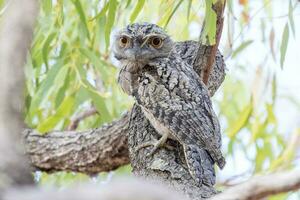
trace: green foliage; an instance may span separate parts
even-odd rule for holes
[[[138,0],[136,6],[133,11],[130,17],[130,21],[131,23],[134,22],[137,17],[141,11],[145,3],[145,0]]]
[[[120,90],[116,83],[117,69],[108,59],[105,48],[99,48],[99,44],[103,46],[108,45],[107,36],[109,39],[118,2],[116,1],[111,1],[109,6],[104,5],[100,12],[93,19],[94,7],[97,3],[84,4],[78,0],[72,1],[59,1],[52,5],[52,1],[42,1],[42,8],[32,47],[30,61],[27,65],[26,71],[27,79],[26,113],[26,123],[30,126],[37,129],[43,133],[55,129],[65,129],[70,122],[72,117],[92,105],[96,107],[100,114],[94,117],[94,128],[117,117],[132,103]],[[109,21],[103,30],[100,22],[106,17],[106,13]],[[106,35],[106,41],[101,35]]]
[[[206,2],[206,6],[204,26],[203,34],[202,43],[211,45],[215,44],[216,40],[216,29],[217,15],[215,11],[213,10],[213,6],[216,2],[216,0],[207,0]]]

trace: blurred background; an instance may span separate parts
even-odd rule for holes
[[[24,112],[27,126],[44,133],[54,130],[72,130],[72,121],[89,110],[93,111],[80,122],[76,130],[84,130],[98,127],[117,118],[132,106],[133,100],[122,92],[117,84],[116,80],[119,69],[111,54],[111,39],[114,32],[132,22],[152,22],[164,27],[175,41],[198,40],[205,13],[205,0],[123,0],[41,0],[41,9],[26,69],[26,106]],[[300,8],[298,0],[227,0],[223,33],[219,48],[223,55],[227,66],[227,76],[222,86],[213,98],[214,107],[218,114],[221,123],[223,136],[223,151],[226,155],[227,164],[224,170],[218,172],[218,187],[222,189],[239,183],[256,174],[261,174],[300,167],[300,37]],[[94,182],[98,184],[105,184],[115,177],[131,174],[130,166],[125,166],[113,172],[105,173],[92,177],[83,174],[62,172],[53,174],[36,172],[36,181],[45,187],[54,185],[63,188],[73,184],[84,182]],[[288,199],[300,199],[300,192],[279,195],[268,198],[273,200]],[[0,18],[7,5],[0,0]]]

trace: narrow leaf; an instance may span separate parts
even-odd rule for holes
[[[101,117],[101,121],[103,122],[107,122],[111,120],[112,119],[111,115],[106,106],[105,102],[105,98],[104,98],[96,91],[89,88],[88,89],[89,95],[92,100],[93,103],[99,113]]]
[[[280,65],[283,70],[283,66],[285,59],[287,48],[289,37],[289,28],[287,22],[286,25],[285,25],[282,37],[282,40],[280,48]]]
[[[127,0],[127,2],[125,8],[129,8],[128,7],[131,3],[132,0]]]
[[[228,136],[231,138],[232,138],[242,129],[249,119],[253,110],[253,105],[252,100],[248,105],[244,107],[244,108],[240,114],[241,114],[239,120],[235,122],[233,126],[229,128],[228,132]]]
[[[276,74],[275,72],[272,80],[272,102],[274,105],[277,95],[277,85],[278,87],[277,82]]]
[[[42,122],[41,122],[37,128],[38,131],[42,133],[44,133],[54,129],[57,124],[66,117],[68,117],[69,116],[71,112],[75,101],[74,96],[69,96],[65,98],[62,103],[59,107],[54,115],[51,115],[46,119]]]
[[[112,27],[114,24],[116,12],[118,4],[118,1],[116,0],[110,0],[109,2],[108,15],[105,26],[105,36],[106,50],[107,50],[110,44],[110,35],[112,28]]]
[[[92,20],[93,20],[103,17],[106,13],[108,9],[109,6],[109,2],[107,2],[102,9],[96,16],[91,19]]]
[[[95,52],[88,49],[86,49],[80,48],[80,52],[87,57],[98,70],[99,68],[99,70],[101,74],[101,78],[104,80],[106,77],[107,79],[109,75],[105,69],[105,64],[106,66],[105,62],[100,59],[99,56],[96,55]]]
[[[57,35],[54,31],[54,33],[51,33],[47,38],[43,46],[42,50],[42,54],[44,62],[48,70],[49,67],[48,62],[48,55],[50,54],[49,51],[51,50],[50,45],[53,40],[56,36]]]
[[[72,1],[75,6],[78,13],[81,21],[83,25],[85,31],[88,38],[89,40],[90,38],[90,36],[87,23],[86,16],[85,14],[81,3],[80,0],[74,0]]]
[[[187,20],[189,20],[191,11],[192,4],[192,0],[189,0],[188,4],[187,13]]]
[[[43,0],[42,3],[42,7],[44,11],[47,15],[50,14],[50,13],[52,9],[52,0]]]
[[[245,49],[251,44],[253,43],[253,40],[249,40],[244,42],[234,50],[232,54],[232,58],[236,57],[239,53]]]
[[[57,107],[62,103],[64,96],[65,98],[67,88],[68,88],[70,81],[70,70],[68,67],[67,70],[65,74],[63,74],[60,78],[59,76],[60,82],[61,85],[57,88],[59,88],[55,98],[55,109],[59,108]]]
[[[295,38],[295,26],[293,16],[293,11],[294,9],[292,4],[292,0],[290,0],[289,3],[289,9],[288,14],[289,20],[293,35]]]
[[[58,63],[57,63],[48,71],[47,76],[42,82],[32,100],[30,107],[30,111],[31,113],[35,111],[39,106],[41,103],[47,96],[50,90],[50,89],[53,85],[56,76],[62,68],[63,64],[60,60]]]
[[[171,14],[169,16],[164,26],[164,28],[166,28],[169,22],[179,7],[183,1],[184,0],[180,0],[173,10]]]
[[[130,21],[131,23],[134,22],[137,17],[141,11],[145,3],[145,0],[138,0],[136,5],[130,17]]]
[[[216,12],[212,9],[214,2],[213,0],[207,0],[206,3],[206,7],[204,24],[204,28],[201,40],[203,44],[212,45],[214,45],[216,41],[216,29],[217,23],[216,25],[217,20],[217,16]]]

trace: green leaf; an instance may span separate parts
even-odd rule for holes
[[[105,102],[105,98],[103,98],[101,94],[95,90],[94,90],[91,88],[85,88],[88,89],[89,95],[91,98],[94,105],[99,113],[101,117],[101,121],[103,122],[107,122],[112,120],[112,119],[111,115],[106,106]]]
[[[283,66],[285,59],[287,48],[288,43],[289,39],[289,28],[287,22],[286,25],[285,25],[282,37],[282,40],[280,48],[280,65],[283,70]]]
[[[53,85],[55,79],[60,70],[63,68],[63,62],[60,60],[47,72],[47,74],[46,78],[42,81],[37,91],[32,100],[30,107],[30,112],[33,113],[37,108],[38,110],[39,106],[41,103],[47,96],[50,90],[50,89]]]
[[[88,49],[85,49],[81,48],[79,49],[81,53],[89,59],[98,70],[99,68],[100,74],[101,72],[101,77],[103,80],[107,78],[108,78],[109,75],[105,69],[106,64],[105,62],[101,60],[99,56],[97,56],[95,52]]]
[[[56,95],[55,102],[54,101],[55,105],[55,109],[59,108],[58,107],[62,102],[66,94],[66,91],[70,84],[70,70],[68,67],[66,74],[65,72],[65,76],[60,78],[61,81],[63,81],[63,83],[59,89]]]
[[[137,17],[141,11],[145,3],[145,0],[138,0],[136,5],[130,17],[130,21],[131,23],[134,22]]]
[[[57,35],[57,33],[55,32],[53,33],[51,33],[47,38],[44,44],[42,49],[42,53],[43,59],[47,69],[49,68],[48,61],[48,56],[50,53],[50,49],[51,51],[50,45],[53,40]]]
[[[254,42],[252,41],[254,40],[249,40],[244,42],[234,50],[232,54],[232,58],[236,57],[239,53],[245,49]]]
[[[277,95],[277,83],[276,74],[275,72],[272,80],[272,104],[274,105]]]
[[[129,8],[128,7],[131,3],[132,0],[127,0],[127,2],[125,8]]]
[[[110,44],[110,35],[112,28],[114,24],[116,12],[118,4],[118,1],[116,0],[110,0],[109,3],[108,14],[105,26],[105,36],[106,50],[107,50]]]
[[[80,0],[72,0],[73,4],[74,4],[79,15],[80,19],[82,23],[86,34],[89,40],[90,40],[90,34],[88,28],[86,17],[86,15],[85,14],[81,3]]]
[[[75,99],[75,107],[78,107],[83,103],[89,100],[90,100],[89,92],[87,90],[84,86],[80,86],[79,90],[76,92]]]
[[[71,113],[75,100],[73,95],[65,98],[59,107],[54,115],[51,115],[46,119],[38,125],[37,130],[42,133],[45,133],[49,131],[53,130],[58,123],[66,117],[68,117]]]
[[[266,107],[268,115],[267,121],[268,119],[268,124],[272,124],[271,123],[275,124],[277,123],[277,119],[275,114],[274,112],[274,108],[273,104],[270,104],[266,103]]]
[[[187,13],[187,20],[189,20],[190,16],[191,9],[192,5],[192,0],[189,0],[188,4]]]
[[[216,36],[217,16],[216,12],[212,9],[214,2],[214,0],[206,0],[206,7],[204,24],[204,28],[201,40],[203,44],[214,45],[216,41]]]
[[[52,0],[42,0],[42,7],[44,11],[46,14],[46,15],[50,14],[50,13],[52,9]]]
[[[171,13],[167,19],[165,24],[164,27],[165,28],[166,28],[169,22],[179,7],[183,1],[184,0],[180,0]]]
[[[238,120],[234,122],[234,123],[230,128],[229,126],[228,135],[231,138],[235,137],[238,132],[243,128],[248,121],[250,117],[253,110],[253,105],[252,101],[247,105],[246,105],[240,113],[240,116]]]
[[[172,12],[172,7],[168,7],[165,11],[163,15],[159,21],[158,20],[157,25],[161,26],[165,26],[163,25],[166,24],[167,21]]]
[[[93,20],[98,19],[104,16],[105,16],[105,15],[107,11],[109,6],[109,2],[107,2],[100,12],[94,17],[90,20]]]
[[[293,13],[294,9],[292,4],[292,0],[290,0],[289,3],[289,7],[288,16],[290,24],[292,31],[294,37],[295,35],[295,26],[293,17]]]

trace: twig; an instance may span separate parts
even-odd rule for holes
[[[286,192],[293,191],[300,189],[300,170],[293,170],[295,171],[285,172],[255,177],[244,183],[233,187],[226,190],[222,193],[209,199],[211,200],[256,200],[261,199],[268,196]]]
[[[204,68],[203,77],[203,82],[207,85],[209,78],[209,76],[212,70],[213,64],[214,64],[216,55],[220,40],[222,32],[223,26],[224,16],[223,18],[224,9],[226,4],[226,0],[218,0],[212,7],[212,9],[216,12],[217,16],[216,27],[216,40],[215,44],[211,46],[211,50],[208,58],[207,59],[206,67]],[[204,25],[202,30],[203,30],[205,25]]]
[[[95,107],[92,107],[88,109],[81,113],[77,116],[71,121],[69,127],[68,125],[68,129],[69,131],[76,130],[80,122],[81,121],[88,117],[89,117],[99,112],[97,110]]]

